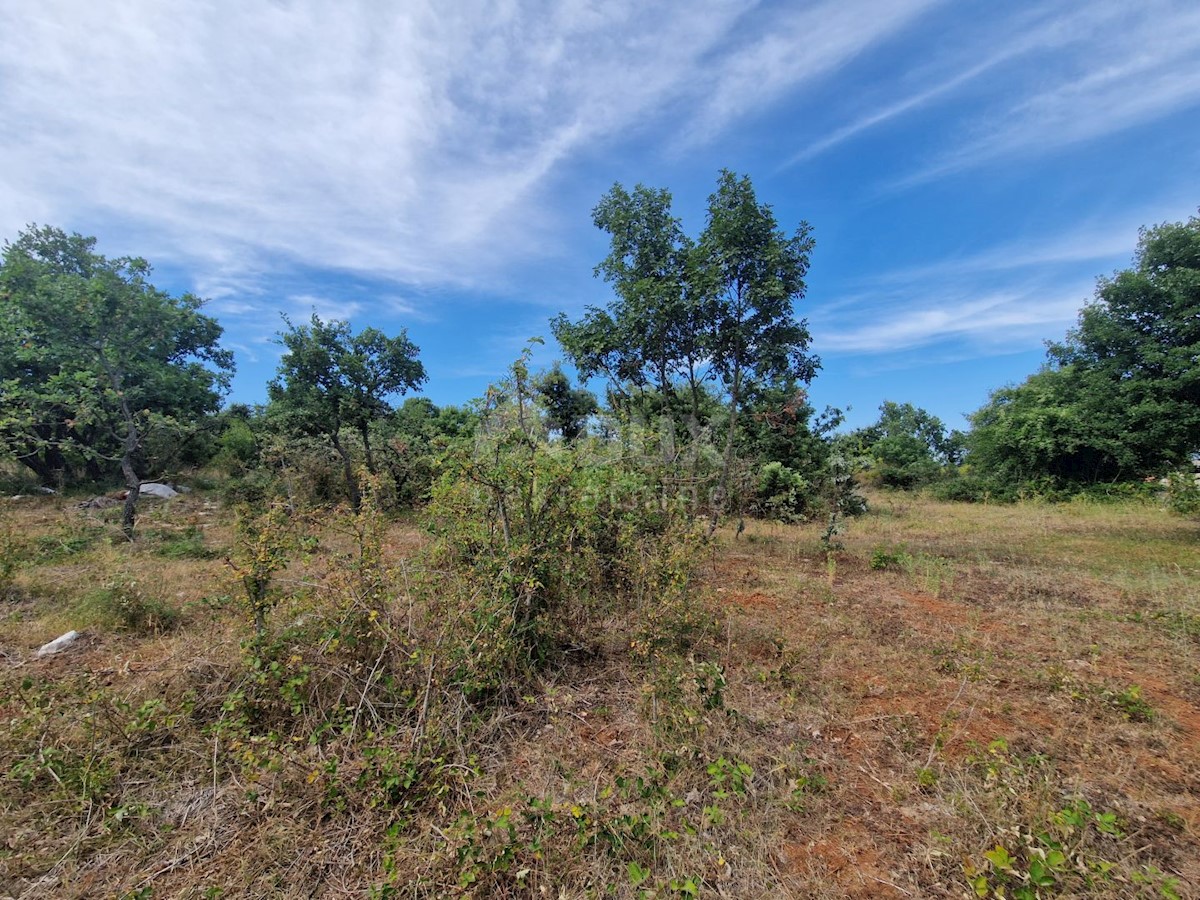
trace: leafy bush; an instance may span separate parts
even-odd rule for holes
[[[239,418],[232,418],[217,442],[218,449],[213,461],[214,466],[230,475],[245,472],[256,464],[259,458],[259,444],[252,428],[246,420]]]
[[[762,515],[787,522],[802,521],[814,501],[812,484],[799,473],[776,461],[765,463],[760,469],[754,501],[756,510]]]
[[[1166,499],[1167,507],[1173,512],[1181,516],[1192,517],[1200,516],[1200,476],[1187,472],[1177,472],[1168,476],[1166,488]]]
[[[532,413],[524,362],[517,362],[512,381],[491,395],[474,445],[451,454],[432,493],[428,516],[437,539],[432,559],[444,583],[438,588],[445,620],[458,635],[450,640],[456,665],[451,677],[471,696],[485,695],[521,683],[530,672],[541,667],[562,647],[585,645],[604,632],[601,623],[610,615],[654,617],[685,604],[693,559],[700,541],[686,509],[686,501],[667,486],[662,465],[653,453],[640,455],[594,441],[546,442]],[[670,630],[661,621],[652,631]]]

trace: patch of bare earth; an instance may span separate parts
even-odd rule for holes
[[[1158,873],[1150,888],[1119,880],[1092,887],[1099,896],[1155,896],[1164,879],[1181,896],[1192,896],[1200,877],[1200,717],[1196,691],[1196,641],[1163,624],[1164,592],[1155,585],[1155,564],[1133,559],[1118,579],[1095,574],[1093,559],[1063,560],[1055,539],[1075,540],[1074,527],[1085,528],[1096,554],[1108,553],[1103,522],[1072,523],[1071,510],[1036,509],[1035,523],[1046,534],[1045,555],[1027,540],[1024,520],[1010,508],[994,518],[992,531],[966,531],[954,520],[964,512],[918,501],[907,515],[869,518],[851,525],[847,548],[828,560],[815,551],[812,531],[756,523],[741,539],[729,539],[711,574],[730,617],[730,632],[762,648],[789,646],[798,659],[798,685],[779,714],[794,722],[828,779],[824,795],[789,821],[780,860],[799,896],[965,896],[965,859],[980,864],[1008,827],[1040,828],[1043,822],[990,822],[997,788],[982,771],[1026,765],[994,760],[1035,758],[1039,800],[1048,812],[1079,797],[1118,816],[1125,839],[1111,852],[1136,857],[1130,871]],[[1141,539],[1152,554],[1194,527],[1147,509]],[[880,547],[907,554],[905,565],[873,569],[867,563]],[[744,668],[769,666],[751,654],[731,654],[731,662]],[[1193,556],[1177,585],[1196,575],[1200,557]],[[1185,589],[1184,606],[1195,599],[1195,587]],[[1112,572],[1112,559],[1101,559],[1098,567]],[[1024,785],[1002,787],[1016,796]]]

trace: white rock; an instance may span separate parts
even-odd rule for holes
[[[72,630],[64,634],[39,648],[36,655],[39,658],[49,655],[55,654],[67,648],[79,639],[80,635],[77,631]]]
[[[139,490],[141,495],[146,496],[152,496],[162,498],[169,498],[177,496],[178,492],[169,485],[160,483],[142,483]]]

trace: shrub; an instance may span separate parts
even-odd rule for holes
[[[1170,475],[1167,479],[1165,499],[1168,509],[1181,516],[1192,517],[1200,516],[1200,476],[1187,472],[1177,472]]]
[[[756,510],[762,515],[788,522],[803,521],[814,499],[812,485],[799,473],[776,461],[771,461],[762,466],[759,473],[754,501]]]
[[[443,583],[436,589],[455,667],[450,676],[474,697],[519,685],[565,646],[584,646],[604,633],[602,622],[610,615],[654,616],[685,603],[695,549],[700,545],[682,497],[669,488],[660,458],[652,451],[642,455],[631,450],[639,441],[632,433],[625,447],[593,441],[547,443],[532,415],[522,362],[516,365],[512,382],[492,394],[473,447],[462,447],[448,457],[427,512],[436,540],[431,557]]]
[[[104,626],[141,634],[157,634],[173,630],[179,623],[179,613],[162,599],[149,592],[145,586],[132,578],[117,576],[86,596],[83,601],[82,608]]]

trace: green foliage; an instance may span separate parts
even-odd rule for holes
[[[1020,385],[1001,389],[972,417],[971,464],[1012,484],[1048,483],[1052,487],[1155,476],[1188,460],[1200,447],[1200,370],[1195,365],[1200,343],[1200,217],[1184,223],[1166,224],[1142,231],[1134,267],[1099,281],[1094,300],[1081,311],[1078,324],[1062,343],[1049,346],[1049,365]]]
[[[272,413],[287,433],[306,435],[328,441],[342,462],[346,488],[356,506],[359,501],[354,466],[341,429],[348,428],[361,440],[367,468],[373,475],[377,470],[370,440],[371,422],[392,412],[386,398],[418,388],[427,379],[424,368],[417,358],[418,349],[403,332],[391,339],[372,327],[354,335],[347,321],[322,322],[314,312],[310,324],[297,326],[287,322],[287,330],[280,335],[286,351],[279,365],[279,376],[268,385]]]
[[[1181,516],[1193,518],[1200,516],[1200,480],[1193,472],[1173,472],[1167,477],[1166,494],[1166,505],[1174,513]]]
[[[217,441],[218,449],[212,463],[229,474],[238,474],[244,472],[255,465],[259,458],[259,442],[254,430],[246,419],[238,417],[229,417],[224,429]]]
[[[874,474],[879,483],[887,487],[906,489],[936,481],[947,466],[955,466],[961,458],[963,436],[957,432],[948,433],[941,420],[922,409],[907,403],[901,404],[886,400],[880,407],[880,417],[876,423],[853,433],[850,438],[857,443],[861,453],[872,458]]]
[[[387,476],[390,483],[390,499],[394,506],[408,509],[428,502],[430,490],[436,477],[440,458],[453,443],[471,439],[477,420],[476,413],[467,407],[445,406],[439,408],[425,397],[409,397],[389,419],[379,420],[373,428],[381,448],[381,472]]]
[[[279,599],[270,589],[275,574],[286,567],[296,544],[296,536],[288,507],[281,501],[276,500],[261,512],[249,507],[238,508],[236,526],[237,536],[230,561],[241,582],[249,611],[253,619],[256,643],[261,644],[266,635],[266,617]]]
[[[145,534],[145,538],[157,538],[153,550],[156,555],[169,559],[211,559],[220,555],[219,551],[207,546],[204,539],[204,532],[196,526],[190,526],[178,531],[169,531],[159,535]]]
[[[485,696],[505,688],[512,689],[553,656],[557,647],[585,644],[596,637],[601,619],[621,609],[644,609],[649,621],[686,598],[695,543],[682,504],[664,494],[659,470],[647,460],[604,452],[616,450],[591,442],[547,443],[532,405],[531,383],[524,358],[514,365],[510,380],[488,394],[474,446],[457,446],[448,457],[428,511],[437,542],[434,555],[447,583],[438,590],[445,599],[444,619],[470,640],[457,640],[451,651],[455,664],[453,677],[470,696]]]
[[[592,392],[579,388],[571,388],[569,380],[557,365],[535,380],[535,389],[546,411],[546,424],[549,429],[560,434],[564,441],[571,442],[585,433],[587,418],[598,411],[598,402]]]
[[[177,611],[135,579],[121,576],[112,579],[86,596],[79,605],[83,614],[106,626],[140,634],[157,634],[173,630],[178,626],[180,617]]]
[[[573,324],[562,314],[553,321],[553,331],[584,379],[603,374],[610,381],[609,397],[627,421],[664,422],[660,430],[671,439],[663,455],[689,461],[692,513],[700,513],[701,445],[711,441],[712,407],[706,384],[717,383],[727,401],[724,446],[716,487],[708,498],[713,528],[721,511],[745,505],[734,501],[734,452],[739,436],[739,417],[762,390],[811,381],[818,362],[807,354],[809,336],[805,323],[794,316],[794,304],[803,297],[812,241],[808,225],[803,222],[792,236],[780,230],[771,207],[758,201],[750,180],[724,169],[709,200],[706,227],[698,240],[689,239],[672,213],[670,192],[637,186],[632,193],[615,184],[592,213],[596,225],[611,236],[610,253],[596,270],[613,284],[617,296],[607,309],[589,308],[582,320]],[[677,437],[688,441],[689,451],[681,454],[673,450]]]
[[[799,473],[776,461],[766,463],[760,470],[755,498],[755,510],[765,516],[787,522],[803,521],[814,500],[813,485]]]
[[[863,514],[867,508],[866,499],[859,493],[857,476],[863,467],[863,459],[852,454],[849,440],[836,441],[823,474],[822,492],[828,517],[826,528],[821,537],[821,544],[827,552],[843,549],[838,537],[845,530],[847,519]]]
[[[877,547],[873,551],[869,564],[871,569],[876,570],[898,569],[903,570],[912,565],[912,556],[903,550],[891,550],[881,547]]]
[[[94,252],[95,239],[47,227],[31,227],[4,248],[0,278],[0,444],[47,483],[112,476],[119,461],[128,485],[136,487],[133,470],[156,466],[147,453],[157,447],[174,453],[181,444],[180,436],[198,420],[214,412],[233,368],[232,356],[217,345],[222,330],[215,320],[200,313],[203,301],[189,294],[174,298],[150,284],[151,267],[145,260],[125,257],[109,259]],[[171,430],[170,438],[154,440],[153,431]]]
[[[1107,689],[1101,692],[1101,700],[1120,712],[1126,719],[1136,722],[1151,722],[1155,715],[1153,708],[1142,696],[1140,686],[1132,685],[1124,689],[1120,690]]]

